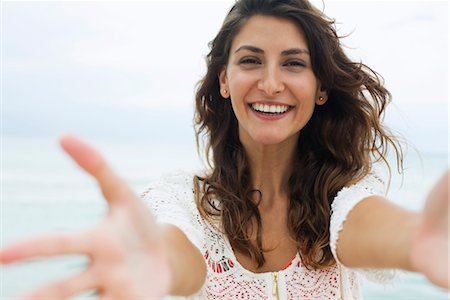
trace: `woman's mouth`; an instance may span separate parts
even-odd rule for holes
[[[253,104],[249,104],[249,105],[253,111],[264,114],[269,115],[281,115],[286,113],[291,110],[293,106],[278,104],[271,104],[251,103]]]

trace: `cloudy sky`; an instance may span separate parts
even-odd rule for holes
[[[74,132],[84,136],[108,137],[113,139],[174,140],[181,142],[194,141],[191,126],[194,86],[204,72],[204,57],[208,50],[207,44],[214,36],[233,1],[116,1],[112,2],[104,1],[3,1],[1,18],[2,82],[2,114],[3,136],[38,136],[54,138],[63,132]],[[386,121],[422,151],[448,152],[449,46],[448,1],[327,1],[314,3],[337,21],[339,34],[352,34],[343,40],[349,55],[356,60],[361,60],[383,75],[395,101]]]

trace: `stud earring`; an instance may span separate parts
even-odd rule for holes
[[[223,98],[228,98],[228,90],[227,89],[223,89],[222,92]]]
[[[324,100],[324,98],[323,97],[319,97],[318,101],[321,102],[325,101]]]

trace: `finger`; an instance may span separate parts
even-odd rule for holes
[[[98,284],[97,280],[94,274],[91,269],[87,269],[81,273],[77,274],[70,278],[54,283],[48,285],[48,286],[41,288],[34,292],[24,297],[26,299],[39,300],[50,299],[54,300],[59,299],[67,299],[81,293],[85,291],[92,290],[96,288]]]
[[[60,143],[63,149],[75,160],[77,164],[87,172],[96,178],[99,183],[106,200],[110,203],[126,201],[130,199],[136,199],[135,195],[126,183],[117,175],[113,171],[98,151],[78,138],[68,135],[60,138]]]
[[[425,205],[425,213],[428,217],[428,221],[437,225],[442,224],[446,229],[448,225],[448,212],[450,199],[449,195],[450,177],[448,169],[445,173],[434,186],[431,190],[428,195],[427,201]]]
[[[63,136],[60,141],[63,148],[81,167],[96,178],[99,183],[106,200],[111,204],[117,204],[110,207],[112,211],[118,212],[121,216],[125,211],[127,216],[132,216],[133,221],[137,223],[139,228],[145,228],[148,237],[153,237],[155,232],[151,230],[154,228],[154,221],[149,211],[128,186],[120,177],[116,175],[103,158],[96,150],[84,142],[77,138],[72,136]],[[126,210],[121,209],[125,206]]]
[[[67,255],[80,254],[89,255],[89,246],[88,237],[89,233],[83,231],[81,232],[66,234],[58,234],[46,235],[18,242],[6,247],[0,251],[0,263],[3,264],[11,263],[33,258],[61,255]]]

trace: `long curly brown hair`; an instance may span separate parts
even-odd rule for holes
[[[394,150],[400,167],[402,159],[401,147],[397,140],[381,123],[384,110],[391,97],[390,93],[383,85],[382,78],[373,70],[361,63],[351,61],[343,51],[333,21],[305,0],[238,0],[230,10],[218,34],[210,44],[210,51],[206,58],[207,64],[207,73],[199,83],[196,93],[195,127],[199,149],[203,147],[211,170],[207,175],[194,177],[198,210],[208,219],[218,219],[234,250],[248,256],[261,267],[265,262],[262,240],[262,223],[257,204],[254,200],[255,193],[262,193],[251,188],[251,176],[246,152],[239,139],[238,124],[230,103],[221,97],[218,76],[221,69],[228,63],[229,53],[233,39],[245,23],[254,15],[274,16],[290,20],[302,30],[308,43],[313,72],[328,94],[327,104],[316,107],[312,117],[299,136],[293,171],[289,178],[288,228],[297,245],[304,266],[315,268],[324,268],[335,264],[329,245],[329,225],[332,201],[340,189],[360,179],[369,173],[374,161],[384,160],[391,145]],[[252,232],[256,232],[256,240],[251,238]]]

